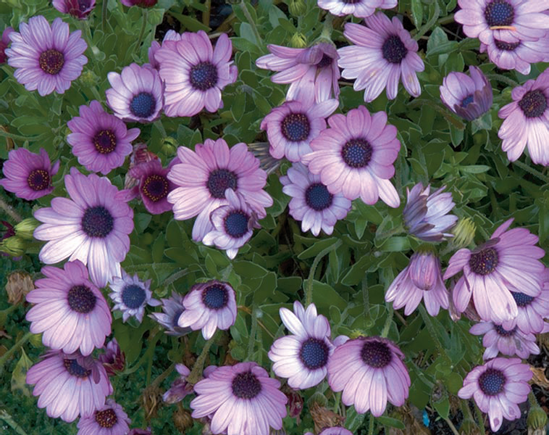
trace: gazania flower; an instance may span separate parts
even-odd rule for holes
[[[61,94],[71,87],[71,82],[79,77],[88,59],[83,54],[87,48],[87,44],[81,37],[81,31],[77,30],[69,35],[69,25],[59,18],[55,19],[51,27],[43,16],[36,16],[29,19],[28,24],[21,22],[20,33],[16,32],[10,33],[11,47],[6,52],[8,59],[8,64],[16,69],[14,76],[19,83],[23,84],[28,91],[37,90],[42,97],[55,91]]]
[[[166,299],[161,299],[162,303],[162,309],[165,313],[153,313],[149,315],[166,329],[165,333],[174,336],[182,336],[191,332],[191,328],[182,328],[178,326],[178,321],[180,316],[184,310],[183,301],[183,296],[177,293],[173,292],[170,298]]]
[[[155,54],[155,59],[160,65],[160,76],[165,83],[165,112],[167,116],[172,117],[194,116],[205,108],[210,112],[215,112],[223,106],[221,91],[228,85],[235,82],[237,77],[237,69],[230,60],[232,53],[232,44],[227,35],[223,33],[218,39],[214,50],[207,34],[203,30],[196,33],[186,32],[182,34],[179,41],[165,40],[160,48]]]
[[[458,251],[450,258],[448,267],[443,278],[447,279],[455,275],[459,272],[463,272],[463,276],[458,280],[453,293],[453,302],[458,312],[464,312],[472,296],[474,300],[475,307],[482,320],[489,321],[499,324],[517,317],[518,313],[517,304],[511,293],[519,287],[525,295],[536,297],[541,293],[541,276],[545,268],[539,260],[545,255],[544,250],[534,245],[538,242],[538,237],[532,234],[526,228],[517,228],[507,231],[514,219],[509,219],[494,232],[490,240],[473,251],[465,248]]]
[[[323,430],[318,434],[320,435],[354,435],[350,431],[344,428],[340,427],[330,427],[332,428],[327,428]],[[315,435],[310,432],[308,432],[304,435]]]
[[[519,86],[513,89],[512,94],[513,102],[505,106],[499,111],[498,116],[504,121],[499,130],[498,137],[503,140],[502,149],[510,161],[518,160],[526,145],[532,160],[535,164],[549,165],[549,149],[547,144],[549,139],[549,71],[545,71],[535,80],[528,80],[523,86]]]
[[[345,0],[317,0],[319,7],[328,11],[334,15],[341,16],[352,15],[358,18],[365,18],[374,14],[376,8],[383,9],[391,9],[397,6],[397,0],[351,0],[353,1]]]
[[[417,97],[422,93],[416,73],[424,70],[424,63],[417,53],[418,45],[416,41],[412,39],[409,32],[403,28],[402,24],[397,17],[393,17],[392,22],[384,13],[379,12],[365,19],[366,26],[352,23],[345,24],[344,36],[356,45],[340,48],[338,51],[340,56],[339,65],[343,69],[342,76],[348,79],[357,79],[353,86],[356,91],[365,89],[364,102],[372,102],[386,88],[387,98],[391,100],[396,98],[398,91],[398,84],[400,79],[406,90],[413,96]]]
[[[186,378],[190,375],[190,371],[185,365],[177,363],[175,367],[180,376],[172,384],[169,390],[164,393],[163,397],[163,401],[169,404],[177,403],[184,399],[188,395],[193,393],[193,385],[187,383]]]
[[[128,130],[123,122],[115,116],[105,112],[98,101],[91,101],[90,106],[82,105],[79,110],[80,116],[72,118],[67,124],[72,132],[67,136],[67,140],[72,147],[72,152],[78,159],[79,163],[86,167],[89,171],[100,172],[106,175],[112,170],[123,165],[126,156],[132,152],[132,146],[131,142],[139,136],[140,130],[136,128]]]
[[[8,153],[8,160],[3,165],[3,171],[5,178],[0,179],[0,184],[4,189],[13,193],[20,198],[27,200],[33,200],[48,195],[53,191],[52,178],[59,170],[59,161],[55,162],[52,166],[48,153],[41,147],[39,156],[24,148],[19,148]]]
[[[481,53],[487,52],[489,59],[501,69],[512,70],[516,70],[524,75],[530,74],[531,69],[531,65],[540,62],[547,62],[549,59],[549,54],[546,48],[549,44],[549,32],[546,35],[535,41],[528,41],[522,40],[518,42],[507,42],[494,39],[493,43],[489,45],[481,43],[480,48]]]
[[[395,344],[389,340],[379,337],[361,337],[349,341],[336,348],[328,363],[328,381],[331,388],[334,392],[343,391],[342,401],[346,406],[354,405],[357,413],[364,413],[369,410],[376,417],[381,416],[384,412],[388,401],[397,406],[403,405],[408,396],[411,381],[407,370],[403,362],[404,355]]]
[[[143,320],[145,305],[158,306],[161,302],[153,298],[150,288],[151,279],[145,282],[141,282],[137,274],[132,277],[122,270],[122,278],[115,277],[110,285],[112,291],[109,295],[116,304],[112,310],[119,310],[123,312],[123,321],[126,322],[129,317],[133,316],[140,322]]]
[[[60,12],[65,14],[69,14],[81,20],[86,19],[91,12],[95,8],[96,2],[95,0],[52,0],[52,6]]]
[[[526,360],[531,354],[538,355],[540,350],[536,343],[536,338],[534,334],[523,334],[516,326],[509,330],[500,325],[496,325],[492,322],[482,322],[472,326],[469,332],[474,335],[484,335],[483,340],[483,345],[486,349],[483,356],[483,360],[488,360],[497,356],[499,352],[507,356],[512,356],[516,355]]]
[[[227,435],[269,435],[269,427],[278,430],[282,428],[282,420],[287,414],[286,406],[287,398],[280,390],[280,382],[270,378],[265,370],[254,362],[245,362],[230,366],[220,367],[195,385],[194,389],[198,396],[190,403],[193,410],[192,417],[196,419],[207,416],[211,416],[211,429],[213,433],[227,433]]]
[[[79,430],[78,435],[126,435],[129,430],[129,425],[131,421],[120,405],[109,399],[104,406],[98,409],[90,416],[81,418],[77,426]]]
[[[109,376],[115,376],[119,372],[124,370],[125,366],[125,354],[121,350],[117,341],[115,337],[104,347],[105,353],[99,355],[98,359],[103,365],[106,371]]]
[[[189,327],[193,330],[202,330],[203,337],[208,340],[213,336],[217,328],[222,330],[226,330],[235,322],[237,314],[235,291],[228,283],[213,280],[205,283],[195,284],[185,297],[183,303],[185,310],[179,317],[178,324],[181,328]]]
[[[6,62],[7,58],[5,51],[9,46],[11,42],[9,35],[15,31],[12,27],[7,27],[3,30],[2,35],[0,41],[0,64],[2,64]]]
[[[465,377],[463,387],[458,391],[458,396],[463,399],[474,399],[481,411],[488,414],[492,431],[496,432],[500,428],[504,418],[511,421],[520,418],[521,414],[518,404],[525,402],[531,389],[528,382],[532,377],[533,373],[528,365],[522,364],[520,359],[516,358],[509,359],[503,358],[496,358],[483,365],[476,367]]]
[[[51,203],[51,207],[41,208],[34,213],[34,217],[44,223],[34,230],[34,238],[49,242],[40,250],[39,259],[46,264],[55,264],[67,258],[71,261],[79,260],[88,267],[91,279],[96,286],[103,287],[114,276],[120,276],[120,265],[129,250],[129,235],[133,230],[133,212],[122,199],[119,190],[106,178],[100,178],[94,174],[86,176],[73,167],[69,175],[65,175],[65,185],[70,198],[54,198]]]
[[[243,195],[246,202],[258,213],[258,219],[266,216],[265,208],[272,205],[272,199],[263,189],[266,183],[267,174],[259,166],[259,160],[253,156],[244,143],[237,144],[230,149],[223,139],[214,140],[206,139],[204,144],[196,144],[194,152],[185,147],[178,147],[178,156],[181,163],[174,165],[168,175],[168,179],[175,183],[178,187],[168,195],[168,202],[173,204],[174,218],[180,220],[186,220],[198,215],[193,230],[192,236],[195,241],[201,241],[206,234],[213,228],[210,218],[211,212],[217,208],[228,203],[225,194],[227,189],[231,189]]]
[[[387,124],[387,116],[385,112],[377,112],[372,116],[363,105],[356,109],[350,110],[346,116],[338,114],[332,116],[328,119],[328,123],[331,128],[325,130],[315,139],[311,143],[312,153],[303,156],[302,162],[308,165],[309,171],[314,174],[320,174],[320,178],[331,194],[337,194],[341,192],[347,199],[353,200],[359,197],[367,204],[371,205],[376,203],[379,197],[389,206],[395,208],[399,206],[400,199],[396,190],[389,180],[394,174],[395,170],[393,164],[397,157],[400,147],[400,143],[396,137],[397,131],[395,127]]]
[[[73,422],[79,415],[86,418],[105,405],[105,398],[114,392],[104,368],[98,361],[93,360],[90,356],[84,357],[79,353],[69,355],[58,351],[48,351],[43,355],[43,359],[28,370],[26,380],[27,384],[35,384],[33,395],[40,396],[38,403],[38,408],[45,408],[49,417],[56,418],[60,417],[67,422]]]

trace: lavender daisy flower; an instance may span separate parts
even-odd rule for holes
[[[463,387],[458,391],[458,396],[463,399],[469,399],[473,397],[481,411],[488,414],[492,431],[496,432],[500,428],[504,418],[511,421],[520,418],[521,414],[518,404],[525,402],[531,389],[528,382],[532,377],[533,373],[528,365],[522,364],[520,359],[516,358],[509,359],[503,358],[496,358],[483,365],[475,367],[465,378]]]
[[[123,122],[115,116],[105,112],[98,101],[91,101],[90,106],[82,105],[79,110],[80,116],[72,118],[67,124],[72,133],[67,136],[67,140],[72,147],[73,154],[78,158],[78,162],[90,171],[108,174],[111,170],[122,166],[126,156],[133,152],[131,142],[139,136],[140,130],[136,128],[128,130]]]
[[[315,102],[319,103],[332,98],[337,99],[340,93],[338,81],[340,77],[340,72],[337,63],[339,56],[335,47],[329,43],[319,43],[307,48],[291,48],[270,44],[267,47],[272,54],[263,56],[256,60],[256,67],[279,72],[271,77],[272,82],[282,84],[290,84],[286,96],[286,100],[302,100],[314,95]]]
[[[450,233],[446,233],[457,221],[459,217],[452,215],[448,215],[455,205],[452,199],[452,194],[448,192],[444,193],[445,185],[429,196],[430,185],[424,188],[421,182],[413,187],[411,191],[407,188],[407,203],[403,211],[403,217],[408,233],[424,241],[431,242],[439,242],[454,236]]]
[[[96,2],[95,0],[52,0],[52,6],[60,12],[65,14],[69,14],[72,16],[81,20],[86,19],[91,12],[95,8]]]
[[[339,65],[343,69],[342,76],[348,79],[357,79],[353,86],[356,91],[365,89],[364,102],[372,102],[386,87],[387,99],[396,99],[400,79],[405,88],[412,96],[417,97],[422,93],[416,73],[424,70],[424,63],[417,53],[418,49],[418,44],[403,27],[402,23],[394,16],[391,22],[383,13],[379,12],[365,19],[366,26],[352,23],[345,24],[344,36],[356,45],[340,48],[338,51],[340,56]]]
[[[52,177],[58,172],[60,163],[57,160],[52,166],[48,153],[41,147],[39,156],[24,148],[9,151],[8,160],[3,165],[3,171],[5,178],[0,180],[0,184],[4,189],[13,193],[18,197],[27,200],[33,200],[50,194],[53,190],[52,181]]]
[[[532,160],[535,164],[549,165],[549,151],[546,146],[549,139],[549,71],[545,71],[535,80],[528,80],[523,86],[519,86],[513,89],[512,94],[513,102],[505,106],[499,111],[498,116],[504,121],[499,130],[498,137],[503,140],[502,149],[510,161],[518,160],[526,145]]]
[[[470,76],[459,72],[452,72],[444,78],[443,84],[440,88],[441,99],[446,106],[455,113],[466,120],[471,121],[478,118],[491,109],[493,98],[493,92],[489,81],[479,68],[470,65],[469,70]]]
[[[494,39],[493,43],[489,45],[481,43],[480,48],[481,53],[487,52],[490,60],[500,68],[508,70],[516,70],[524,75],[530,74],[531,68],[531,64],[549,61],[549,54],[546,49],[549,45],[549,33],[535,41],[522,41],[511,43]]]
[[[160,64],[156,61],[155,56],[156,52],[161,48],[161,44],[154,40],[153,40],[149,49],[148,52],[149,63],[154,69],[159,70]],[[170,29],[166,33],[164,37],[163,42],[168,40],[177,41],[181,40],[182,35]]]
[[[303,232],[311,231],[317,237],[322,229],[326,234],[331,235],[337,221],[345,218],[352,206],[351,201],[343,196],[341,193],[335,194],[330,193],[327,187],[321,183],[321,176],[312,174],[303,164],[295,163],[292,167],[288,169],[287,175],[280,178],[283,188],[283,192],[292,197],[289,204],[290,210],[290,214],[296,221],[302,221],[301,227]]]
[[[79,260],[88,267],[92,282],[99,287],[104,287],[113,276],[120,276],[120,265],[129,250],[129,235],[133,229],[133,212],[122,199],[120,191],[106,178],[101,178],[94,174],[84,176],[74,166],[65,178],[66,189],[71,199],[65,198],[54,198],[51,203],[51,207],[42,208],[34,212],[34,217],[44,223],[34,230],[34,238],[49,242],[40,250],[39,259],[46,264],[55,264],[67,258],[71,261]]]
[[[404,355],[394,343],[384,338],[378,337],[360,337],[349,341],[336,348],[328,363],[328,381],[331,388],[334,392],[343,391],[342,401],[346,406],[354,405],[357,413],[364,413],[369,410],[376,417],[382,416],[386,408],[387,400],[397,407],[403,405],[408,396],[411,381],[407,370],[403,362]]]
[[[115,277],[110,285],[112,292],[108,295],[116,303],[112,310],[119,310],[123,312],[123,322],[127,321],[129,317],[134,316],[141,324],[144,314],[145,305],[158,306],[161,302],[153,298],[150,288],[151,279],[145,282],[141,282],[137,274],[132,277],[122,270],[122,278]]]
[[[372,117],[364,105],[350,111],[345,116],[338,114],[332,116],[328,119],[328,123],[331,128],[325,130],[315,139],[310,143],[313,152],[302,157],[302,163],[307,165],[311,173],[318,175],[331,194],[342,193],[349,201],[360,197],[365,204],[374,205],[380,197],[389,206],[395,208],[399,206],[400,200],[395,188],[389,180],[394,175],[395,171],[393,164],[397,157],[400,147],[400,143],[396,137],[397,129],[391,125],[387,125],[387,114],[383,112],[376,112]]]
[[[178,321],[180,316],[184,310],[183,301],[183,296],[177,293],[173,292],[169,299],[161,299],[162,303],[162,309],[165,313],[153,313],[149,315],[166,329],[165,333],[174,336],[182,336],[191,332],[191,328],[182,328],[178,326]]]
[[[179,327],[185,328],[188,327],[195,331],[201,329],[203,337],[208,340],[213,336],[217,328],[222,330],[226,330],[235,322],[237,314],[237,309],[234,289],[228,283],[212,280],[207,282],[194,285],[184,299],[183,303],[185,310],[180,316],[178,322]]]
[[[27,384],[35,384],[33,395],[40,396],[37,404],[39,408],[46,408],[47,415],[52,418],[60,418],[67,422],[72,422],[79,416],[86,417],[91,416],[98,409],[104,406],[106,397],[114,392],[102,364],[90,357],[84,357],[78,353],[68,355],[59,351],[48,351],[43,355],[43,359],[28,370],[26,378]]]
[[[125,354],[121,350],[117,341],[114,337],[104,348],[105,352],[98,357],[99,360],[103,365],[109,377],[110,376],[115,376],[119,372],[123,371],[125,367]]]
[[[278,430],[282,428],[282,420],[287,414],[286,406],[287,398],[280,390],[280,382],[270,378],[265,370],[252,361],[229,366],[220,367],[211,373],[207,379],[202,380],[195,385],[194,389],[198,396],[190,403],[193,409],[192,418],[211,416],[211,429],[213,433],[227,433],[227,435],[269,435],[269,427]]]
[[[320,435],[353,435],[353,433],[346,429],[341,427],[330,427],[332,428],[327,428],[323,430],[318,434]],[[310,432],[308,432],[304,435],[315,435]]]
[[[61,94],[71,87],[71,82],[79,77],[88,59],[83,54],[87,48],[87,44],[81,37],[81,31],[77,30],[69,35],[69,25],[59,18],[55,19],[51,27],[43,16],[36,16],[29,19],[28,24],[21,22],[20,33],[16,32],[10,33],[11,47],[6,52],[8,59],[8,64],[16,69],[14,76],[19,83],[23,84],[28,91],[37,90],[42,97],[55,91]]]
[[[165,83],[165,112],[167,116],[172,117],[194,116],[205,108],[210,112],[214,112],[223,107],[221,92],[226,86],[236,81],[237,75],[237,69],[230,60],[232,53],[232,44],[227,35],[223,33],[218,39],[214,50],[207,34],[203,30],[196,33],[184,32],[178,41],[165,40],[155,55],[155,59],[160,65],[160,76]]]
[[[181,364],[176,364],[175,368],[180,375],[172,384],[169,390],[165,392],[163,396],[163,400],[165,403],[172,404],[177,403],[184,399],[188,395],[193,393],[193,385],[189,384],[186,380],[190,373],[190,371],[185,365]]]
[[[516,326],[509,330],[500,325],[496,325],[492,322],[482,322],[472,326],[469,332],[474,335],[484,335],[483,340],[483,345],[486,349],[483,356],[483,360],[488,360],[497,356],[499,352],[507,356],[511,356],[516,355],[526,360],[531,354],[538,355],[540,350],[536,343],[536,338],[534,334],[526,334],[521,332]]]
[[[538,242],[538,237],[532,234],[526,228],[517,228],[507,231],[514,219],[509,219],[494,232],[490,240],[473,251],[465,248],[458,251],[450,258],[448,267],[443,278],[447,279],[455,275],[459,272],[463,272],[463,276],[458,280],[452,295],[454,304],[458,312],[464,312],[472,296],[474,300],[475,307],[482,320],[489,321],[499,324],[517,317],[518,313],[517,304],[511,292],[519,287],[525,295],[536,297],[541,293],[541,276],[545,268],[539,260],[545,255],[544,250],[534,245]]]
[[[352,15],[358,18],[367,18],[375,13],[376,8],[383,9],[391,9],[397,6],[397,0],[351,0],[353,1],[345,0],[317,0],[318,6],[323,9],[327,10],[334,15],[341,16]]]
[[[77,426],[79,430],[77,435],[126,435],[129,430],[129,425],[131,421],[120,405],[109,399],[104,406],[98,409],[90,416],[81,418]]]
[[[246,201],[255,211],[260,219],[266,216],[265,208],[273,204],[272,198],[263,189],[266,183],[267,174],[259,166],[260,162],[248,149],[245,143],[238,143],[230,149],[223,139],[214,140],[206,139],[204,144],[196,144],[194,152],[185,147],[178,147],[178,156],[181,163],[174,165],[168,175],[168,179],[175,183],[178,187],[168,195],[168,202],[173,204],[174,218],[180,220],[186,220],[198,215],[192,233],[193,240],[200,241],[213,227],[210,218],[211,212],[217,208],[228,203],[225,195],[226,189],[231,189],[243,195]]]
[[[0,40],[0,64],[4,64],[6,62],[7,58],[5,51],[9,46],[11,42],[9,35],[15,31],[12,27],[8,27],[3,30],[1,39]]]

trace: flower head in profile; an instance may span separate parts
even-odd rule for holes
[[[5,51],[9,46],[11,42],[9,35],[15,31],[12,27],[6,27],[3,31],[0,40],[0,64],[4,64],[6,62],[7,58]]]
[[[169,390],[165,392],[163,396],[163,400],[165,403],[172,404],[179,402],[185,398],[188,395],[193,393],[193,385],[189,384],[186,380],[190,373],[190,371],[185,365],[177,363],[175,367],[180,376],[172,384]]]
[[[391,9],[397,6],[397,0],[321,0],[317,0],[319,7],[328,11],[334,15],[341,16],[352,15],[358,18],[365,18],[375,14],[376,8],[383,9]]]
[[[86,19],[93,10],[96,4],[96,0],[52,0],[52,6],[60,12],[64,14],[68,14],[72,16],[81,20]]]
[[[191,328],[182,328],[178,326],[178,321],[180,316],[184,310],[183,300],[183,296],[175,292],[174,291],[169,299],[161,299],[163,313],[153,313],[148,315],[155,320],[165,328],[165,333],[174,336],[182,336],[191,332]]]
[[[153,298],[150,288],[151,279],[144,282],[140,280],[137,274],[132,277],[122,270],[122,277],[115,277],[110,285],[112,291],[109,295],[115,303],[113,310],[119,310],[123,312],[123,322],[127,321],[129,317],[135,317],[140,322],[143,320],[144,312],[146,305],[157,306],[161,304],[161,302]]]
[[[516,326],[508,330],[501,325],[497,325],[492,322],[481,322],[470,328],[470,333],[474,335],[483,335],[483,345],[486,349],[483,356],[484,361],[494,358],[500,353],[507,356],[512,356],[516,355],[526,360],[530,355],[538,355],[540,350],[536,343],[536,339],[535,335],[530,333],[526,334],[520,331]]]
[[[481,43],[479,51],[482,53],[487,52],[489,58],[498,68],[508,70],[515,70],[524,75],[529,75],[531,70],[531,64],[549,61],[549,53],[546,48],[549,44],[549,31],[546,35],[534,41],[522,40],[518,42],[507,42],[494,39],[493,43],[489,45]]]
[[[90,416],[81,418],[77,426],[79,430],[78,435],[126,435],[129,430],[129,425],[131,421],[120,405],[109,399],[104,406],[98,409]]]
[[[100,354],[98,358],[103,365],[106,371],[109,376],[115,376],[119,372],[124,370],[125,366],[125,354],[121,350],[116,338],[113,338],[104,348],[105,353]]]

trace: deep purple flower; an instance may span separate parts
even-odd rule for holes
[[[372,102],[386,88],[387,98],[391,100],[397,98],[399,79],[405,88],[412,96],[417,97],[422,93],[416,73],[424,70],[424,63],[417,53],[418,49],[418,44],[403,27],[402,23],[395,17],[391,20],[381,12],[377,13],[365,19],[366,26],[352,23],[345,24],[344,36],[356,45],[344,47],[338,50],[340,56],[339,65],[343,69],[342,76],[348,79],[356,79],[353,86],[356,91],[365,89],[364,102]]]
[[[52,6],[60,12],[64,14],[69,14],[81,20],[86,19],[91,12],[95,8],[96,2],[95,0],[52,0]]]
[[[98,359],[103,365],[106,371],[109,376],[115,376],[119,372],[123,371],[125,367],[125,354],[121,350],[117,341],[115,337],[104,347],[105,353],[99,355]]]
[[[77,435],[126,435],[129,430],[129,425],[131,421],[120,405],[109,399],[104,406],[98,409],[90,416],[81,418],[77,426],[79,430]]]
[[[494,39],[493,43],[489,45],[481,43],[480,48],[481,53],[487,52],[490,60],[492,62],[502,69],[510,70],[514,69],[524,75],[530,74],[531,68],[531,64],[549,61],[549,52],[546,50],[549,45],[549,31],[546,35],[535,41],[528,41],[522,40],[518,42],[511,43]]]
[[[8,160],[3,165],[3,171],[5,178],[0,179],[0,184],[4,189],[13,193],[20,198],[28,200],[33,200],[48,195],[53,191],[52,181],[52,177],[58,172],[60,163],[57,161],[52,165],[47,152],[41,147],[39,156],[24,148],[9,151]]]
[[[496,358],[483,365],[476,367],[465,377],[463,387],[458,391],[458,396],[463,399],[469,399],[473,397],[481,411],[488,414],[492,431],[498,431],[503,421],[503,417],[508,420],[514,420],[520,418],[521,414],[518,404],[525,402],[531,389],[528,382],[532,377],[533,373],[527,364],[522,364],[520,359]]]
[[[181,401],[188,395],[193,393],[193,385],[187,383],[186,379],[189,375],[190,371],[185,365],[177,363],[175,367],[180,376],[172,384],[169,390],[164,393],[163,397],[163,401],[169,404],[173,404]]]
[[[254,362],[245,362],[230,366],[219,367],[205,379],[197,383],[194,388],[198,396],[190,403],[193,409],[192,418],[199,418],[211,415],[211,428],[213,433],[227,433],[227,435],[269,435],[269,428],[282,429],[282,420],[287,414],[286,406],[287,398],[280,390],[280,382],[270,378],[265,370]]]
[[[178,321],[181,314],[184,310],[183,301],[183,296],[175,292],[174,291],[169,299],[161,299],[162,303],[162,309],[165,313],[153,313],[149,315],[166,329],[165,333],[174,336],[183,336],[193,331],[189,328],[182,328],[178,326]]]
[[[327,428],[323,430],[318,434],[320,435],[353,435],[353,433],[346,429],[341,427],[330,427],[332,428]],[[310,432],[308,432],[304,435],[314,435]]]
[[[135,317],[139,323],[143,320],[145,305],[158,306],[161,302],[153,298],[150,288],[151,279],[142,283],[137,274],[132,277],[122,270],[122,277],[115,277],[110,284],[112,292],[108,295],[116,303],[112,310],[119,310],[123,312],[123,321],[126,322],[129,317]]]
[[[65,198],[54,198],[51,203],[51,207],[42,208],[34,212],[34,217],[44,223],[34,230],[34,238],[49,242],[40,250],[39,259],[46,264],[55,264],[67,258],[71,261],[79,260],[88,267],[92,282],[99,287],[104,287],[113,276],[120,276],[120,265],[129,250],[129,235],[134,229],[133,212],[122,198],[117,188],[106,178],[101,178],[94,174],[86,176],[73,167],[65,179],[66,189],[71,199]]]
[[[185,32],[181,35],[179,41],[165,40],[160,48],[155,54],[155,59],[160,65],[160,75],[165,84],[165,112],[167,116],[172,117],[194,116],[205,108],[210,112],[215,112],[223,106],[221,91],[228,85],[235,82],[237,77],[237,69],[230,60],[232,53],[232,43],[224,32],[218,39],[214,50],[207,34],[203,30],[196,33]]]
[[[322,183],[327,186],[330,193],[335,195],[341,192],[346,198],[353,200],[359,197],[368,205],[373,205],[377,202],[379,197],[389,206],[395,208],[399,206],[400,199],[396,190],[389,180],[394,175],[395,171],[393,164],[397,157],[401,142],[396,138],[397,130],[393,125],[387,125],[387,114],[383,112],[376,112],[372,117],[364,105],[350,111],[345,116],[338,114],[332,116],[328,119],[328,123],[331,128],[325,130],[315,139],[310,143],[313,152],[302,157],[302,162],[308,165],[309,171],[320,176]]]
[[[539,260],[545,255],[544,250],[534,245],[538,242],[538,237],[532,234],[526,228],[517,228],[507,231],[514,219],[509,219],[494,232],[490,240],[473,251],[465,248],[458,251],[450,258],[448,267],[443,278],[447,279],[455,275],[459,272],[463,272],[463,276],[458,280],[453,293],[453,300],[456,310],[460,313],[465,311],[472,295],[474,300],[475,308],[483,321],[492,321],[497,324],[513,319],[518,315],[517,304],[511,293],[521,288],[522,293],[534,297],[539,295],[541,291],[541,276],[545,268]]]
[[[7,49],[11,42],[9,35],[15,31],[12,27],[7,27],[2,31],[2,36],[0,40],[0,64],[2,64],[6,62],[7,58],[5,51]]]
[[[334,15],[341,16],[352,15],[358,18],[367,18],[375,13],[376,8],[383,9],[391,9],[397,6],[397,0],[317,0],[318,6],[323,9],[327,10]]]
[[[81,37],[81,31],[77,30],[69,35],[69,25],[63,22],[61,18],[56,18],[51,27],[43,16],[36,16],[29,19],[28,24],[21,22],[20,33],[14,32],[9,35],[12,42],[11,47],[5,51],[8,57],[8,64],[16,69],[14,76],[29,91],[37,90],[42,97],[55,91],[61,94],[71,87],[71,82],[79,77],[85,64],[89,61],[83,54],[87,48],[87,44]]]
[[[157,4],[158,0],[120,0],[122,4],[129,7],[134,6],[138,6],[143,8],[147,8],[155,6]]]
[[[499,352],[507,356],[512,356],[516,355],[526,360],[531,354],[538,355],[540,350],[536,343],[536,339],[535,335],[530,333],[526,334],[520,331],[516,326],[509,330],[500,325],[496,325],[492,322],[482,322],[472,326],[469,332],[474,335],[484,335],[483,340],[483,345],[486,349],[483,356],[483,360],[488,360],[497,356]]]

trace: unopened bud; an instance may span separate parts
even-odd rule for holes
[[[458,249],[464,248],[469,246],[473,241],[475,236],[476,230],[476,226],[470,217],[464,219],[460,219],[458,223],[454,228],[452,232],[455,236],[452,241],[452,244]]]
[[[358,338],[360,337],[364,337],[367,335],[361,330],[356,329],[358,330],[354,330],[349,334],[349,338],[352,339]]]
[[[291,47],[296,48],[303,48],[307,47],[307,40],[306,36],[298,32],[297,32],[292,35],[290,42]]]
[[[172,417],[173,419],[174,425],[178,431],[182,434],[188,433],[187,432],[193,425],[193,419],[190,413],[186,410],[181,407],[177,407],[179,408],[174,412]]]
[[[289,10],[291,15],[295,17],[299,17],[305,14],[307,10],[307,6],[304,0],[292,0],[289,5]]]
[[[545,434],[545,430],[547,425],[548,419],[547,415],[543,409],[537,405],[531,408],[528,414],[527,420],[528,426],[528,435],[541,435]]]
[[[81,83],[85,86],[90,87],[96,86],[99,82],[99,78],[93,71],[89,70],[84,70],[80,77],[80,79]]]
[[[17,236],[13,236],[3,240],[0,244],[0,252],[4,252],[14,257],[22,256],[25,252],[25,244],[24,240]]]
[[[19,223],[14,227],[16,235],[24,239],[29,240],[33,240],[33,233],[36,228],[40,225],[39,221],[33,218],[27,218]]]

